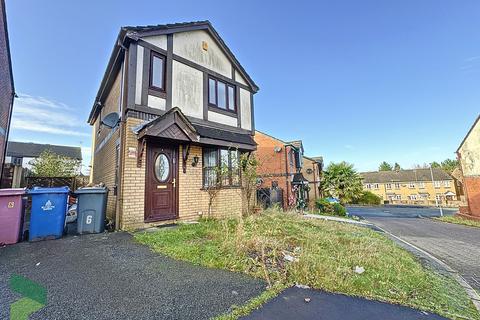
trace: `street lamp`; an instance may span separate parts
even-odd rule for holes
[[[437,195],[435,194],[436,207],[438,207],[440,211],[440,216],[443,217],[443,211],[440,203],[440,206],[439,203]],[[430,163],[430,170],[432,182],[432,186],[435,193],[435,187],[433,171],[432,165]]]

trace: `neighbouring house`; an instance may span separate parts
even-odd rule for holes
[[[466,203],[465,197],[464,186],[464,180],[462,171],[461,167],[456,167],[450,174],[453,178],[454,180],[456,193],[458,198],[462,203]]]
[[[255,141],[257,144],[256,156],[259,163],[257,170],[259,181],[258,199],[266,207],[276,202],[285,209],[301,206],[308,203],[308,189],[309,181],[305,179],[302,173],[304,151],[302,141],[298,140],[289,142],[286,142],[257,130],[255,136]]]
[[[215,186],[221,185],[211,207],[213,218],[241,214],[246,203],[242,194],[239,163],[240,153],[249,153],[255,150],[253,96],[259,89],[213,27],[208,21],[149,26],[122,27],[114,44],[114,48],[88,120],[93,129],[91,183],[103,182],[110,190],[107,207],[107,216],[114,221],[116,228],[143,228],[180,221],[195,220],[209,213],[209,191]],[[220,182],[219,168],[226,169]]]
[[[311,157],[303,156],[303,166],[301,172],[305,178],[309,182],[308,187],[308,197],[310,205],[316,198],[321,198],[322,196],[320,185],[323,172],[323,165],[324,167],[323,157]]]
[[[45,144],[41,144],[26,142],[21,142],[9,141],[8,143],[5,163],[4,174],[2,178],[2,188],[17,188],[26,186],[25,177],[28,176],[31,168],[31,161],[37,158],[45,151],[49,151],[63,157],[78,160],[80,164],[82,159],[81,148],[79,147]],[[81,167],[79,165],[78,171],[79,175]]]
[[[3,170],[5,161],[5,157],[8,138],[12,112],[15,93],[9,44],[5,4],[4,0],[0,0],[0,80],[1,78],[0,85],[0,177],[3,176]]]
[[[479,116],[469,131],[457,150],[457,157],[460,163],[463,179],[463,185],[466,198],[467,206],[460,208],[460,214],[465,217],[480,220],[480,116]]]
[[[437,202],[442,205],[446,205],[455,206],[459,204],[457,197],[454,180],[448,173],[441,169],[435,168],[431,170],[427,168],[425,169],[417,169],[393,171],[387,171],[365,172],[360,174],[363,179],[363,184],[364,190],[369,191],[377,195],[382,199],[384,203],[396,204],[431,205],[436,205]]]

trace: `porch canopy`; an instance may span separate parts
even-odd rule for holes
[[[238,132],[238,129],[228,130],[219,129],[191,121],[183,114],[179,108],[174,107],[161,116],[141,124],[131,129],[137,136],[139,149],[137,155],[140,166],[141,157],[147,139],[156,140],[163,140],[173,142],[184,145],[183,152],[183,159],[185,164],[188,155],[190,145],[216,146],[250,152],[256,150],[256,144],[251,134]]]

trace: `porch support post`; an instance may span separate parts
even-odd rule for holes
[[[186,173],[187,162],[189,154],[190,146],[190,144],[185,144],[183,145],[182,146],[182,165],[183,173]]]

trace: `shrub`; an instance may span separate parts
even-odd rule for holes
[[[318,210],[322,213],[333,214],[334,210],[333,209],[333,204],[324,198],[320,198],[315,201],[315,205]]]
[[[315,201],[315,205],[319,212],[323,214],[341,216],[346,216],[346,210],[344,206],[343,206],[339,203],[332,203],[327,200],[327,199],[323,198],[322,199],[318,199]]]
[[[373,193],[369,191],[363,191],[360,197],[356,199],[355,198],[354,204],[371,205],[377,205],[381,204],[382,199],[380,197]]]
[[[346,216],[347,212],[345,207],[338,203],[335,203],[333,206],[334,214],[338,216]]]

